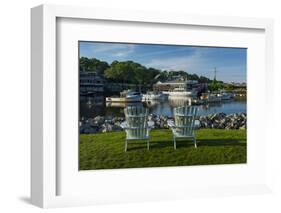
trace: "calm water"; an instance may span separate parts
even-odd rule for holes
[[[84,117],[85,118],[92,118],[99,115],[101,116],[124,117],[123,109],[128,104],[120,103],[105,103],[105,98],[102,96],[88,97],[84,97],[80,96],[80,118]],[[228,114],[243,112],[246,112],[246,100],[233,100],[229,101],[223,101],[220,103],[216,103],[201,105],[198,106],[199,109],[198,112],[199,115],[205,115],[209,114],[222,112]],[[185,100],[167,100],[162,102],[156,101],[144,103],[135,103],[132,105],[143,105],[149,108],[149,113],[160,115],[172,116],[173,107],[182,106],[188,102]]]

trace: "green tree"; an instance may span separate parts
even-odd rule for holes
[[[209,83],[212,81],[208,78],[203,76],[200,76],[198,81],[200,82],[198,83]]]
[[[150,74],[146,67],[145,67],[140,64],[136,63],[132,61],[128,61],[122,62],[115,61],[111,64],[110,68],[106,69],[104,73],[104,77],[112,81],[118,82],[129,83],[140,84],[149,83],[151,79],[150,78]]]
[[[81,57],[80,60],[80,70],[85,70],[85,71],[98,73],[103,75],[104,71],[109,68],[109,66],[107,62],[101,61],[95,58],[90,58],[90,59],[86,57]]]
[[[235,89],[235,88],[232,84],[229,84],[225,85],[224,89],[228,91],[231,91]]]
[[[94,72],[99,74],[109,81],[116,82],[124,83],[141,84],[151,85],[159,81],[166,81],[171,79],[180,77],[185,80],[196,80],[201,83],[209,83],[209,88],[214,91],[219,89],[223,87],[223,82],[214,80],[212,81],[208,78],[204,76],[200,76],[200,77],[196,74],[191,74],[185,71],[181,70],[173,70],[169,71],[165,70],[163,71],[153,68],[148,68],[138,63],[131,61],[125,61],[121,62],[114,60],[110,65],[106,62],[94,58],[80,57],[80,70],[86,70],[84,71]]]
[[[220,82],[217,81],[213,81],[212,83],[208,85],[209,90],[212,91],[217,91],[223,89],[224,89],[224,84]]]

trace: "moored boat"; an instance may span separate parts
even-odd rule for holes
[[[152,91],[148,92],[147,93],[142,95],[142,100],[144,101],[159,100],[165,100],[167,97],[167,95],[162,93],[163,92],[150,92]]]
[[[207,93],[202,93],[201,97],[200,97],[203,103],[212,103],[221,102],[222,100],[223,99],[219,96],[217,95],[219,94]]]
[[[234,98],[234,95],[231,93],[223,92],[221,93],[220,94],[219,92],[218,97],[221,97],[222,100],[230,100]]]
[[[142,102],[106,102],[106,107],[111,107],[124,108],[128,106],[142,106]]]
[[[106,97],[106,102],[141,102],[142,98],[142,96],[139,92],[135,92],[131,90],[126,90],[120,93],[120,97]]]
[[[163,92],[163,93],[168,95],[170,99],[171,98],[179,98],[188,97],[188,98],[192,97],[196,97],[197,93],[198,92],[194,89],[190,90],[186,90],[185,88],[175,88],[175,89],[171,91],[167,91]]]

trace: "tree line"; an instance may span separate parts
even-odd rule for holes
[[[80,71],[84,71],[93,72],[98,74],[104,77],[107,81],[112,82],[117,82],[137,84],[152,84],[158,81],[164,81],[171,80],[176,78],[180,78],[184,80],[196,80],[201,83],[210,83],[213,81],[208,78],[204,76],[199,76],[196,74],[191,74],[187,72],[180,70],[167,71],[167,70],[162,71],[158,69],[152,68],[150,67],[148,68],[140,64],[133,61],[114,61],[110,64],[104,61],[101,61],[95,58],[80,57]]]

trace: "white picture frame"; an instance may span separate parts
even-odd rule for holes
[[[223,28],[231,31],[233,29],[250,29],[263,31],[264,51],[264,63],[265,67],[261,69],[261,75],[266,76],[265,81],[265,91],[264,95],[267,100],[265,104],[266,110],[272,107],[274,101],[268,93],[272,87],[273,71],[273,21],[269,19],[206,16],[198,15],[155,13],[144,11],[127,11],[107,9],[66,6],[42,5],[31,9],[31,23],[32,28],[31,32],[32,82],[32,101],[31,108],[32,116],[31,121],[32,125],[31,162],[31,197],[32,203],[43,208],[54,207],[97,204],[99,203],[136,202],[146,200],[160,200],[215,195],[248,194],[270,192],[270,169],[269,161],[266,161],[264,166],[259,171],[267,177],[252,185],[247,182],[238,184],[205,187],[200,187],[200,183],[193,183],[194,188],[181,188],[170,186],[162,190],[156,190],[148,195],[145,193],[139,193],[131,191],[116,192],[111,196],[105,193],[101,196],[83,195],[58,195],[58,185],[61,184],[58,176],[61,168],[58,164],[59,155],[57,143],[58,137],[57,125],[58,111],[57,89],[60,83],[57,79],[57,22],[59,18],[70,19],[112,21],[140,23],[152,23],[156,25],[179,26],[197,26],[209,28]],[[187,168],[183,167],[181,170],[172,169],[168,170],[179,174]],[[269,115],[274,112],[269,109],[268,116],[263,118],[268,123]],[[159,175],[164,175],[163,171],[155,169],[149,169],[153,174],[155,170],[160,171]],[[265,126],[265,133],[269,136],[271,130]],[[103,173],[103,178],[106,178],[107,173]],[[138,170],[137,174],[141,174],[143,171]],[[264,145],[268,147],[268,139]],[[226,168],[227,172],[233,168]],[[211,171],[212,167],[205,169]],[[123,197],[118,194],[123,192]],[[266,151],[261,153],[265,155]]]

